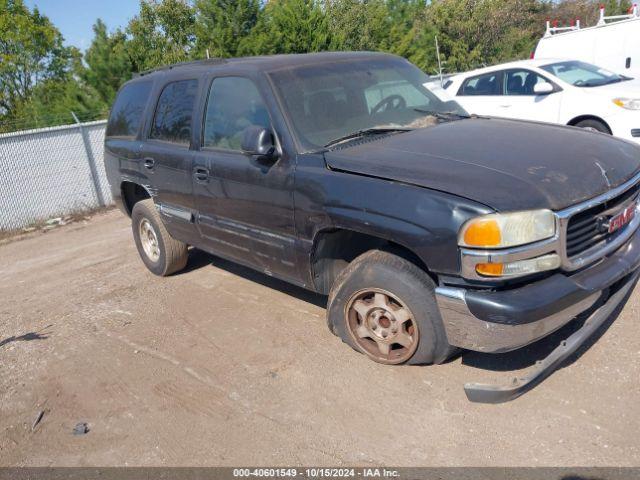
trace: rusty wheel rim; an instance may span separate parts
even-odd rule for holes
[[[380,363],[389,364],[400,364],[406,362],[415,353],[419,339],[419,332],[417,324],[411,311],[399,298],[389,292],[381,289],[369,288],[355,293],[348,301],[345,309],[346,323],[351,336],[359,348],[372,359]]]

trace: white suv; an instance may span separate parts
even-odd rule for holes
[[[477,114],[563,124],[596,130],[640,143],[640,82],[581,61],[573,60],[536,59],[508,63],[463,73],[450,78],[445,85],[446,89],[468,112]]]

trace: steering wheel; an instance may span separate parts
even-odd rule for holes
[[[400,95],[396,94],[392,94],[382,100],[372,108],[371,114],[376,114],[390,110],[397,110],[402,109],[406,107],[406,102],[404,98]]]

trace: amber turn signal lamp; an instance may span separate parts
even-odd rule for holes
[[[501,242],[501,232],[498,223],[495,219],[482,219],[474,222],[470,224],[464,233],[464,242],[466,245],[479,247],[498,246]]]
[[[500,263],[481,263],[476,265],[476,269],[477,273],[484,276],[488,276],[495,277],[502,276],[504,271],[504,264]]]

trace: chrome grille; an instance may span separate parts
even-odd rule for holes
[[[575,214],[568,221],[566,235],[566,253],[569,258],[574,257],[601,244],[603,244],[622,234],[626,231],[626,226],[614,232],[603,231],[600,227],[602,220],[614,216],[622,211],[638,199],[640,192],[640,183],[631,187],[619,195],[613,198],[588,209]]]

